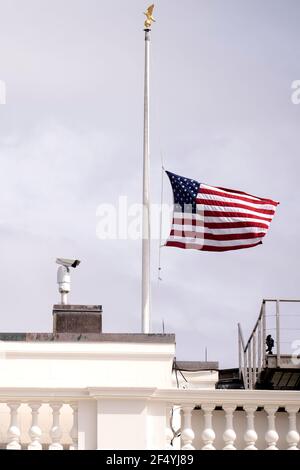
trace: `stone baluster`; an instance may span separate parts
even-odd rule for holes
[[[72,408],[73,412],[73,424],[70,432],[70,436],[72,440],[72,444],[69,446],[69,450],[78,450],[78,404],[76,403],[71,403],[70,406]]]
[[[32,423],[29,431],[29,435],[31,439],[31,441],[29,445],[28,446],[28,450],[42,450],[42,446],[40,442],[41,440],[42,432],[39,426],[38,427],[38,422],[39,408],[41,407],[41,403],[33,402],[28,404],[31,409],[32,419]]]
[[[194,450],[194,448],[192,444],[195,436],[191,423],[191,417],[192,411],[194,407],[192,406],[186,406],[182,408],[183,418],[182,430],[181,437],[183,443],[182,450]]]
[[[277,406],[264,406],[264,408],[268,416],[268,430],[265,435],[265,439],[267,443],[266,451],[267,450],[278,450],[277,446],[276,445],[279,438],[278,434],[275,427],[275,414],[278,408]]]
[[[223,439],[225,443],[223,450],[236,450],[234,443],[236,439],[236,434],[233,428],[233,412],[235,411],[236,407],[235,405],[228,405],[230,404],[222,406],[224,411],[225,411],[225,418],[226,424],[225,431],[223,434]]]
[[[21,435],[20,430],[18,426],[18,409],[20,405],[20,403],[16,402],[10,402],[12,403],[8,403],[8,405],[10,409],[10,425],[8,431],[8,443],[6,447],[7,449],[12,450],[20,450],[21,448],[20,441],[20,437]]]
[[[165,432],[166,442],[165,449],[168,450],[173,449],[172,442],[173,437],[173,433],[171,428],[172,412],[172,406],[167,406],[166,409],[166,427]]]
[[[289,422],[289,430],[286,437],[286,440],[288,444],[288,450],[299,450],[298,445],[300,438],[299,434],[297,430],[296,421],[296,414],[299,410],[299,406],[288,406],[287,405],[286,410],[288,412]]]
[[[62,406],[62,403],[54,402],[49,404],[52,409],[53,419],[52,427],[50,431],[50,434],[52,442],[49,446],[49,450],[63,450],[63,447],[60,442],[62,435],[62,433],[59,422],[60,420],[60,410]]]
[[[255,430],[254,421],[254,414],[257,408],[258,407],[248,405],[243,407],[246,413],[247,423],[247,427],[246,431],[244,435],[244,439],[246,444],[245,450],[257,450],[257,448],[255,445],[258,438],[257,434]]]
[[[202,450],[215,450],[213,443],[215,439],[215,433],[212,427],[212,412],[215,408],[215,405],[209,405],[211,404],[207,405],[202,405],[201,407],[204,413],[204,429],[201,436],[204,443]]]

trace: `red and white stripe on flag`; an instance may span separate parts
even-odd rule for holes
[[[171,246],[186,249],[193,249],[207,251],[227,251],[253,247],[261,243],[269,228],[277,207],[279,203],[269,199],[257,197],[244,192],[201,184],[189,179],[167,172],[172,186],[174,198],[174,209],[172,226],[169,238],[166,242],[166,246]]]

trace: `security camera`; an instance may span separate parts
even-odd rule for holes
[[[75,268],[80,264],[80,260],[74,259],[57,258],[56,261],[57,264],[64,266],[67,268],[71,267]]]
[[[61,304],[67,304],[68,297],[67,297],[71,289],[71,284],[70,267],[75,268],[80,264],[79,260],[61,258],[57,258],[56,263],[60,265],[58,268],[57,277],[58,289],[61,296]]]

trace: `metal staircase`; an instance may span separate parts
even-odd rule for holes
[[[240,323],[238,325],[239,369],[239,377],[243,384],[245,389],[300,390],[300,300],[276,299],[263,299],[259,316],[249,339],[245,345]],[[275,352],[266,352],[266,339],[268,335],[274,337],[274,344]]]

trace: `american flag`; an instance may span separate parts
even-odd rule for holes
[[[266,234],[279,203],[269,199],[257,197],[243,192],[219,187],[215,187],[200,183],[195,180],[180,176],[167,171],[172,187],[174,199],[174,209],[172,226],[169,238],[166,242],[166,246],[171,246],[186,249],[193,249],[207,251],[227,251],[253,247],[262,243],[262,239]]]

